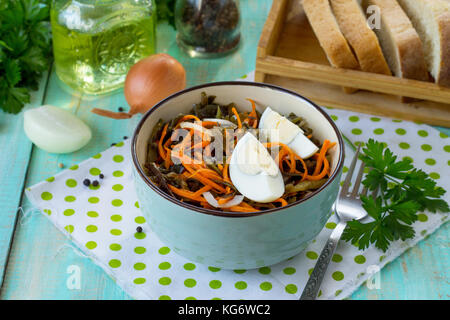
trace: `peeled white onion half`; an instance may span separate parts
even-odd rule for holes
[[[68,111],[51,105],[44,105],[40,107],[28,110],[24,114],[24,130],[29,139],[38,147],[50,153],[70,153],[80,149],[88,143],[92,136],[90,128],[80,119]]]

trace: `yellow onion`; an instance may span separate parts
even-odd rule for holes
[[[175,59],[169,55],[161,53],[153,55],[143,59],[138,62],[131,67],[127,75],[124,86],[124,95],[130,107],[129,113],[121,112],[114,112],[107,110],[95,108],[91,110],[94,113],[116,119],[127,119],[138,113],[144,113],[150,109],[157,103],[172,94],[185,88],[186,84],[186,73],[184,67]]]

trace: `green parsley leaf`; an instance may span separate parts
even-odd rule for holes
[[[175,23],[175,0],[156,0],[157,15],[158,21],[159,22],[164,21],[168,21],[168,22],[172,27],[176,28]]]
[[[8,83],[12,88],[14,86],[20,81],[21,77],[19,64],[17,60],[9,60],[5,62],[5,76]]]
[[[9,92],[7,94],[5,103],[3,107],[3,109],[7,112],[15,114],[19,113],[23,106],[25,104],[30,102],[30,95],[27,89],[26,88],[22,88],[12,87],[14,88],[9,88]]]
[[[361,196],[362,206],[367,211],[370,222],[353,221],[349,222],[343,234],[342,239],[358,246],[362,251],[374,243],[377,248],[386,251],[389,247],[391,242],[397,240],[406,240],[414,237],[415,233],[411,225],[418,220],[417,212],[427,210],[434,213],[439,212],[450,212],[450,206],[441,198],[446,192],[443,188],[437,186],[436,181],[423,171],[413,167],[410,160],[397,161],[397,156],[383,143],[370,139],[362,150],[360,158],[370,170],[362,182],[370,190],[380,190],[380,194],[376,198]]]
[[[49,22],[49,0],[2,0],[0,8],[0,109],[10,113],[16,113],[20,112],[24,105],[30,101],[30,95],[29,91],[37,89],[39,81],[44,71],[48,69],[51,53],[51,47],[50,43],[51,37]]]

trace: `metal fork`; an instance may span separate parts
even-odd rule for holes
[[[315,300],[319,291],[323,279],[331,259],[336,249],[337,245],[348,222],[354,219],[359,220],[367,216],[367,212],[363,208],[361,204],[360,195],[367,196],[368,190],[365,186],[359,194],[359,188],[363,177],[365,165],[362,162],[355,182],[352,191],[349,190],[351,180],[355,169],[361,146],[361,144],[357,150],[347,174],[346,178],[336,201],[334,205],[335,211],[339,219],[339,222],[331,234],[326,244],[321,253],[319,258],[301,295],[300,300]]]

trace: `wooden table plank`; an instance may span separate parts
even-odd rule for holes
[[[130,298],[102,271],[89,260],[80,257],[72,250],[66,247],[70,242],[41,214],[33,214],[17,227],[6,274],[5,281],[1,294],[1,299],[125,299]],[[130,136],[139,117],[129,120],[115,120],[102,118],[89,112],[93,106],[115,110],[120,106],[127,107],[122,92],[99,99],[91,100],[82,100],[79,107],[77,100],[61,90],[56,77],[53,73],[49,85],[46,103],[69,108],[93,129],[93,140],[81,150],[69,155],[51,155],[34,147],[26,185],[30,186],[58,172],[57,164],[61,162],[68,166],[81,161],[109,147],[112,142],[117,142],[125,135]],[[243,20],[242,29],[242,43],[239,49],[231,55],[218,59],[192,59],[180,51],[175,42],[175,32],[168,25],[159,25],[158,30],[158,51],[168,53],[178,59],[186,68],[188,86],[212,81],[233,80],[253,70],[259,34],[270,7],[270,2],[248,1],[241,3]],[[69,290],[66,285],[67,275],[66,270],[71,265],[78,265],[82,273],[82,290]],[[29,207],[29,202],[25,201],[23,205]]]
[[[99,267],[87,259],[79,256],[69,247],[70,243],[45,217],[39,214],[33,214],[18,223],[0,298],[5,299],[130,299]],[[448,268],[448,245],[449,223],[427,239],[408,251],[381,271],[381,288],[377,290],[370,290],[363,286],[352,295],[351,299],[412,299],[416,298],[439,299],[449,299]],[[107,148],[111,143],[119,141],[123,135],[130,135],[138,118],[119,121],[100,118],[89,113],[89,107],[108,107],[113,110],[126,104],[120,92],[115,95],[91,101],[82,101],[77,109],[77,100],[61,91],[56,78],[53,73],[49,86],[46,102],[62,106],[72,106],[71,110],[87,122],[94,130],[94,138],[84,149],[69,155],[57,156],[48,154],[35,148],[33,152],[26,184],[28,186],[38,182],[59,171],[57,164],[61,162],[68,166]],[[182,62],[188,73],[188,86],[206,82],[220,80],[232,80],[254,69],[257,42],[271,4],[270,0],[249,0],[241,2],[243,18],[243,42],[239,50],[230,56],[219,59],[199,60],[189,58],[179,51],[174,38],[175,33],[167,26],[158,26],[158,51],[171,54]],[[69,290],[66,285],[67,268],[72,265],[79,266],[81,271],[81,290]],[[0,160],[0,172],[4,173],[3,164]],[[23,206],[29,206],[29,202],[24,201]],[[18,194],[20,189],[12,189]]]
[[[14,229],[17,214],[21,200],[21,191],[23,188],[26,174],[29,162],[32,145],[26,136],[23,130],[23,116],[10,114],[0,111],[0,144],[2,147],[0,154],[0,206],[1,210],[0,219],[0,288],[3,281],[4,271],[6,264]],[[31,99],[31,103],[26,106],[24,110],[41,105],[44,95],[48,76],[46,72],[40,82],[38,91],[32,92]]]
[[[446,300],[450,299],[449,268],[449,253],[448,249],[449,245],[449,240],[450,224],[446,223],[440,229],[417,245],[411,248],[398,258],[383,268],[380,273],[380,289],[370,289],[365,285],[363,285],[352,295],[352,299],[364,300],[393,299],[404,299],[408,300],[429,299],[441,299]]]
[[[77,255],[77,251],[72,250],[71,242],[43,216],[34,210],[27,216],[20,214],[11,251],[5,280],[2,292],[3,299],[80,299],[88,297],[92,299],[123,299],[128,297],[103,271],[89,260]],[[137,118],[124,121],[113,120],[92,114],[89,110],[94,106],[104,108],[116,109],[120,106],[127,106],[122,92],[98,99],[81,99],[73,96],[62,90],[57,76],[54,72],[50,78],[47,95],[45,103],[60,106],[70,111],[86,122],[93,132],[93,138],[82,150],[69,154],[64,155],[50,154],[40,149],[34,147],[27,177],[26,186],[32,185],[53,175],[62,170],[57,165],[61,163],[68,167],[96,154],[100,151],[109,147],[111,143],[121,141],[125,135],[130,136],[136,124]],[[65,284],[68,277],[67,268],[72,265],[79,266],[81,273],[81,290],[69,290]],[[24,198],[23,207],[28,209],[32,207],[28,200]]]

